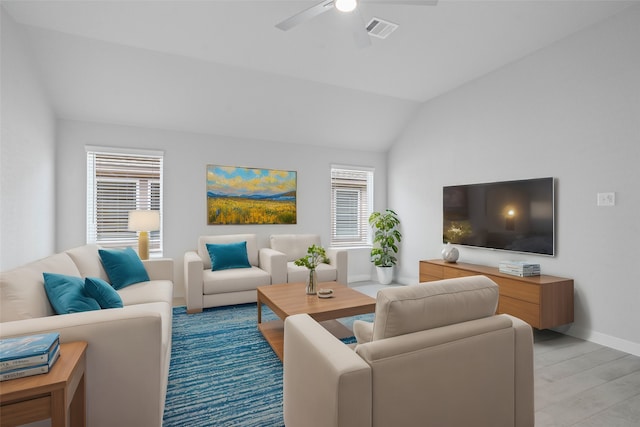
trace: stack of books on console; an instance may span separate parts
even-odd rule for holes
[[[499,264],[499,272],[507,274],[521,277],[540,276],[540,264],[532,263],[524,261],[501,261]]]
[[[0,381],[3,381],[35,375],[49,372],[51,368],[59,357],[60,346],[59,339],[59,333],[44,333],[33,335],[0,339]]]

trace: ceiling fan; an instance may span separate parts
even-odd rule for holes
[[[317,16],[334,8],[341,12],[345,13],[349,17],[356,45],[361,48],[368,47],[371,43],[367,29],[357,6],[359,1],[370,3],[423,6],[433,6],[437,4],[438,0],[323,0],[323,1],[284,20],[275,26],[283,31],[287,31]]]

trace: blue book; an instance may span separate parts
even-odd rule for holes
[[[60,350],[60,345],[56,344],[47,363],[35,366],[20,367],[20,368],[0,372],[0,382],[19,378],[41,374],[48,373],[53,365],[57,360],[59,356]]]
[[[0,339],[0,372],[3,372],[19,368],[48,364],[53,358],[56,347],[59,345],[59,333],[45,333],[26,336]]]

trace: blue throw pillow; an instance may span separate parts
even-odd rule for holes
[[[239,268],[250,268],[251,266],[248,260],[246,245],[246,241],[223,244],[206,244],[211,260],[212,267],[212,271]]]
[[[68,276],[59,274],[47,273],[43,273],[45,291],[52,306],[57,314],[65,314],[96,310],[100,310],[100,306],[96,300],[86,294],[84,287],[84,281],[81,277]]]
[[[137,254],[130,246],[124,249],[99,249],[99,254],[104,268],[114,289],[118,290],[132,284],[150,280],[147,272],[142,262]]]
[[[123,303],[121,297],[110,284],[99,278],[91,277],[86,277],[84,284],[86,293],[97,301],[101,308],[105,309],[114,308],[123,308]]]

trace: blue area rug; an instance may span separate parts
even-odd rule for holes
[[[257,309],[255,303],[242,305],[205,309],[202,313],[187,315],[185,307],[175,307],[173,314],[173,343],[163,427],[229,426],[283,426],[282,401],[282,364],[257,328]],[[277,316],[263,305],[263,321],[276,320]],[[348,325],[352,324],[353,318],[339,320]],[[356,316],[371,321],[374,315]]]

